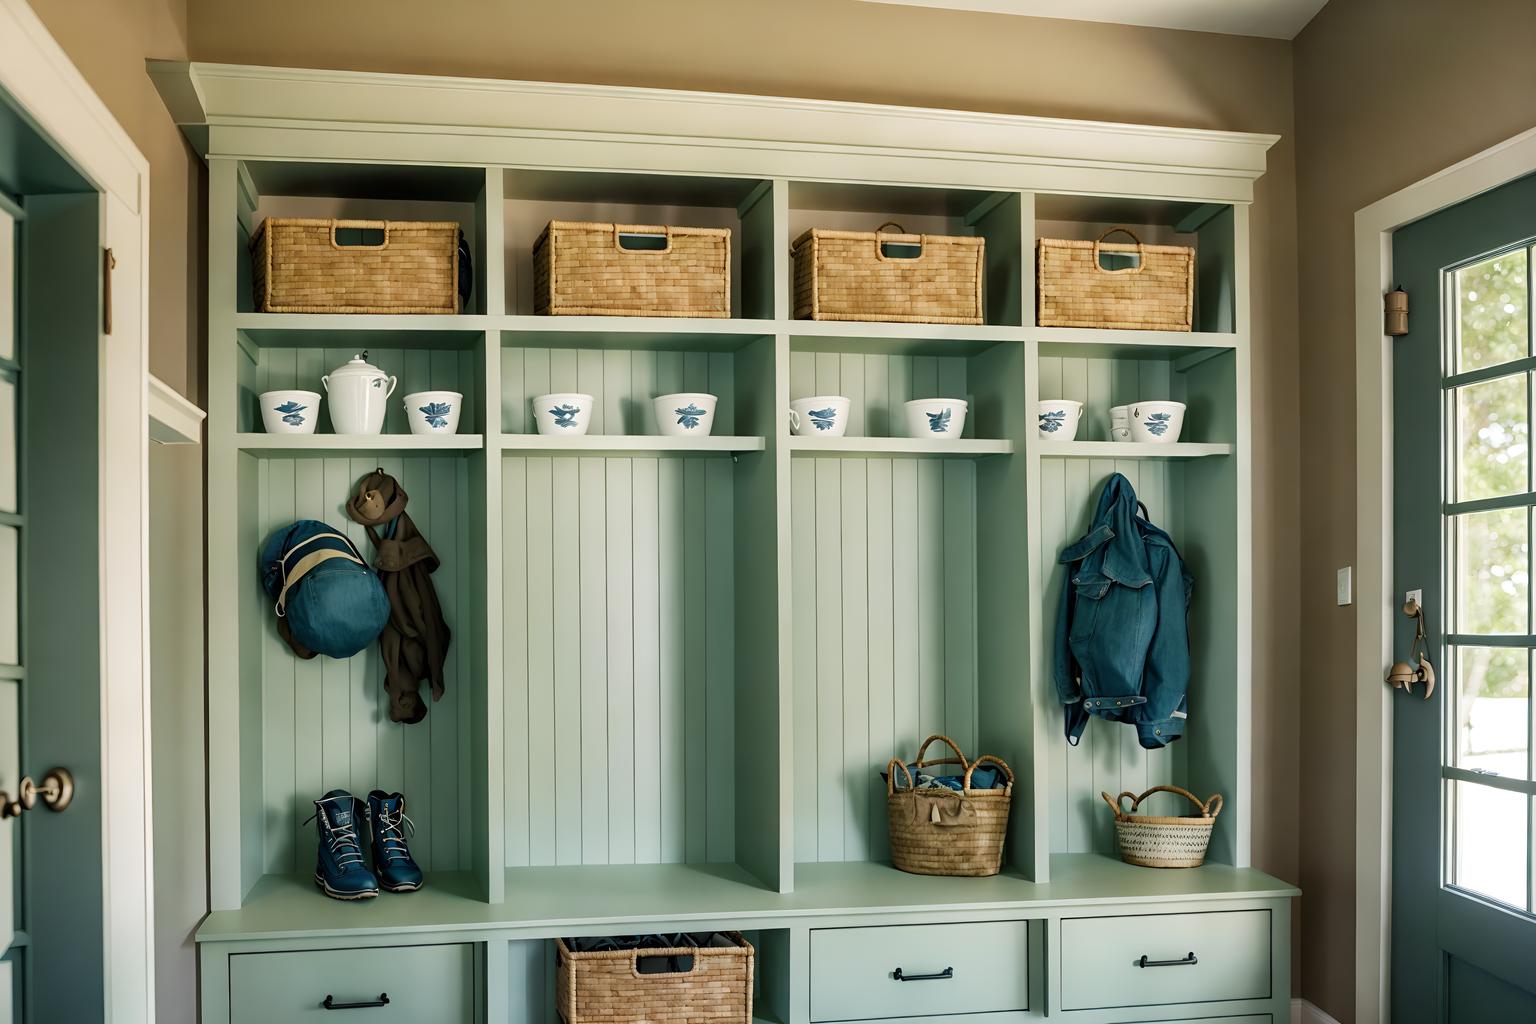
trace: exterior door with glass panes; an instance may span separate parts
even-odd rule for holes
[[[1532,525],[1536,504],[1536,467],[1530,455],[1536,349],[1532,339],[1532,246],[1536,241],[1536,177],[1518,181],[1398,230],[1393,241],[1394,275],[1410,297],[1410,334],[1395,340],[1393,354],[1394,604],[1420,590],[1435,688],[1420,683],[1393,692],[1391,1018],[1395,1022],[1536,1021],[1536,830],[1532,684],[1536,628],[1532,607]],[[1393,639],[1396,658],[1408,661],[1416,623],[1399,613]]]

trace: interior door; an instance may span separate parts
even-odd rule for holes
[[[1391,1006],[1394,1022],[1536,1020],[1536,858],[1532,858],[1536,792],[1531,687],[1536,631],[1532,610],[1532,519],[1536,490],[1530,444],[1536,352],[1532,339],[1532,245],[1536,238],[1536,177],[1516,182],[1401,229],[1393,237],[1393,271],[1410,298],[1410,333],[1394,346],[1394,602],[1421,590],[1428,655],[1438,682],[1431,696],[1423,682],[1394,693]],[[1394,640],[1398,658],[1407,660],[1416,623],[1400,614]]]
[[[0,437],[0,787],[13,791],[20,778],[19,694],[21,667],[19,628],[19,550],[17,542],[19,523],[16,411],[15,407],[18,263],[17,210],[0,204],[0,368]],[[8,819],[0,820],[0,1024],[9,1024],[18,1018],[20,989],[15,968],[22,951],[16,945],[16,827]]]

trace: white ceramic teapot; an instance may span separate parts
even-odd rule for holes
[[[368,355],[364,352],[322,378],[321,383],[327,392],[330,417],[335,434],[381,434],[388,399],[395,389],[397,380],[366,361]]]

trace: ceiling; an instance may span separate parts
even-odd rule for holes
[[[1327,0],[868,0],[879,3],[1166,28],[1236,35],[1292,39],[1312,18]]]

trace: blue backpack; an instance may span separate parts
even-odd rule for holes
[[[274,603],[279,632],[298,657],[309,659],[320,653],[339,660],[353,656],[377,639],[387,623],[391,608],[382,582],[349,540],[321,521],[303,520],[273,532],[262,548],[259,567],[264,590]]]

